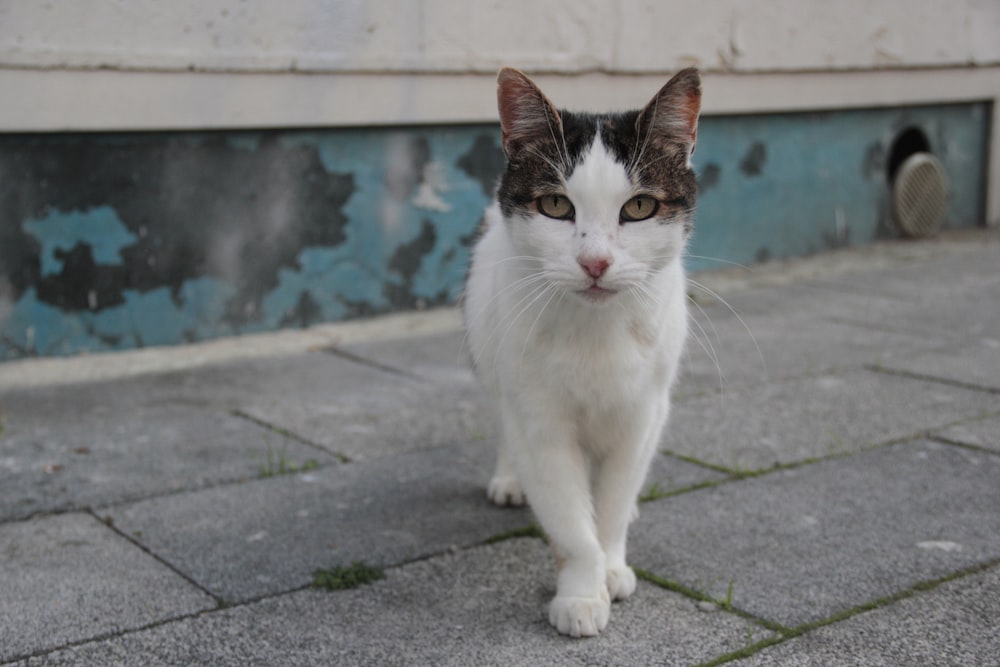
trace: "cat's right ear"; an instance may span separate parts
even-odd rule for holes
[[[557,142],[557,136],[562,136],[562,122],[559,113],[536,85],[524,73],[512,68],[504,68],[499,71],[497,86],[498,107],[502,134],[502,147],[508,159],[524,144],[539,141]]]

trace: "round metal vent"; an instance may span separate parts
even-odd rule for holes
[[[917,238],[929,237],[937,232],[943,221],[946,210],[948,195],[948,184],[946,174],[939,160],[928,152],[918,152],[907,157],[898,170],[893,181],[892,189],[893,211],[895,222],[906,236]]]

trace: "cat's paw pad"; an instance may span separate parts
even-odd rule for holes
[[[608,567],[606,573],[607,588],[612,600],[623,600],[628,597],[635,591],[637,583],[636,575],[632,569],[626,565],[612,567]]]
[[[560,633],[574,637],[582,637],[595,636],[606,627],[610,614],[610,604],[607,592],[603,591],[599,597],[555,597],[550,604],[549,611],[549,621]]]
[[[487,491],[488,496],[493,503],[499,506],[511,506],[516,507],[525,505],[525,496],[521,486],[516,478],[507,476],[495,476],[490,480]]]

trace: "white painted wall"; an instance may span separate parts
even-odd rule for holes
[[[226,71],[395,72],[494,72],[502,64],[553,72],[664,72],[693,64],[708,70],[751,72],[1000,64],[1000,3],[995,0],[693,0],[470,0],[1,0],[0,5],[0,63],[4,66]]]
[[[705,71],[705,113],[845,108],[992,99],[994,128],[1000,128],[1000,0],[345,0],[0,0],[0,132],[23,131],[269,127],[468,122],[495,120],[494,77],[499,65],[514,65],[532,73],[560,106],[579,108],[630,108],[645,102],[673,70],[693,64]],[[991,137],[988,218],[1000,224],[1000,130]]]

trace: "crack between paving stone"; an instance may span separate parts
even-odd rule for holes
[[[102,519],[90,508],[83,510],[102,526],[110,530],[152,558],[202,593],[206,595],[215,603],[215,607],[161,619],[144,625],[115,632],[105,632],[82,639],[69,641],[54,647],[14,656],[4,661],[0,665],[10,665],[33,658],[40,658],[49,654],[75,647],[121,637],[151,629],[175,622],[199,617],[199,616],[224,610],[233,606],[220,597],[214,594],[171,563],[154,553],[150,549],[115,526],[113,522]]]
[[[841,316],[834,315],[826,317],[828,321],[857,328],[898,335],[903,335],[917,339],[918,335],[944,335],[931,329],[916,329],[912,327],[900,326],[896,327],[889,325]],[[929,345],[925,344],[916,347],[921,351],[947,349],[953,346],[948,341],[940,344]]]
[[[983,446],[972,444],[951,439],[938,435],[930,435],[928,439],[945,445],[957,447],[981,454],[996,456],[1000,456],[1000,452]]]
[[[1000,387],[996,387],[946,378],[899,369],[886,367],[876,364],[870,364],[863,367],[867,370],[886,375],[935,383],[960,388],[994,394],[1000,394]]]
[[[996,416],[1000,416],[1000,412],[988,412],[973,418],[967,417],[922,429],[918,431],[861,446],[853,450],[836,452],[821,456],[811,457],[795,461],[776,463],[770,467],[744,470],[711,463],[668,450],[659,450],[661,454],[726,475],[723,479],[709,480],[652,498],[652,500],[670,496],[768,475],[773,473],[844,458],[912,441],[929,440],[966,448],[987,454],[998,455],[990,449],[964,443],[952,441],[934,434],[936,431],[953,426]]]
[[[211,597],[218,607],[222,607],[227,604],[224,599],[216,595],[180,569],[167,560],[155,553],[147,546],[134,537],[129,535],[114,524],[113,520],[107,520],[101,519],[92,509],[86,512],[91,516],[99,523],[120,536],[135,546],[182,578],[200,591]]]
[[[320,348],[319,351],[339,357],[354,363],[378,370],[399,377],[404,377],[421,382],[428,382],[428,379],[412,372],[379,362],[373,360],[347,351],[334,346]]]
[[[700,663],[695,667],[713,667],[751,656],[766,648],[800,637],[812,631],[844,621],[861,614],[883,608],[920,594],[930,592],[944,584],[983,572],[1000,565],[1000,557],[950,573],[937,579],[919,581],[905,589],[835,613],[825,618],[784,629],[778,637],[770,638],[736,651],[722,655],[710,661]],[[774,623],[777,628],[785,627]],[[751,615],[750,619],[757,619]]]
[[[229,413],[233,416],[243,419],[266,429],[274,433],[293,440],[329,455],[331,455],[338,459],[342,464],[352,463],[351,458],[340,452],[328,448],[321,444],[299,435],[289,430],[256,417],[239,409],[234,409]]]

